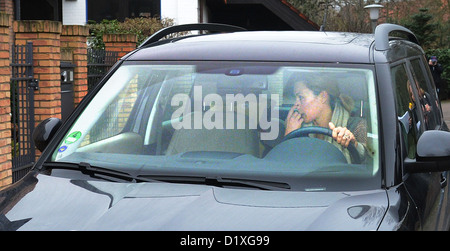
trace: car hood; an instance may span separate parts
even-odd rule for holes
[[[75,180],[38,174],[28,176],[10,188],[0,192],[0,230],[377,230],[386,212],[388,205],[386,192],[382,190],[359,192],[316,192],[270,191],[221,188],[204,185],[158,183],[117,183],[98,181]]]

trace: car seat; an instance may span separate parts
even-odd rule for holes
[[[174,127],[178,128],[174,133],[167,148],[166,155],[174,155],[179,153],[188,152],[204,151],[215,152],[229,152],[254,155],[258,157],[260,153],[259,136],[257,128],[249,128],[249,117],[245,114],[239,113],[234,109],[230,110],[224,102],[223,107],[211,107],[211,104],[207,104],[203,101],[202,106],[202,111],[194,111],[183,117],[183,121],[186,119],[191,121],[190,126],[184,126],[188,128],[180,128],[175,125]],[[217,109],[217,114],[214,119],[221,113],[223,120],[222,128],[215,128],[209,129],[204,126],[203,122],[203,118],[205,114],[210,109]],[[218,94],[217,85],[212,79],[202,78],[197,78],[194,86],[202,86],[202,102],[208,94]],[[231,128],[227,127],[227,120],[230,120],[232,117],[234,122]],[[242,129],[236,125],[240,121],[245,121],[245,127]],[[199,107],[198,101],[199,100],[191,100],[195,107]],[[201,125],[201,128],[195,129],[194,125]],[[202,121],[194,121],[201,118]],[[181,120],[175,123],[183,123]]]

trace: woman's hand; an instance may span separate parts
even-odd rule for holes
[[[286,126],[285,135],[286,135],[295,130],[301,127],[304,120],[302,117],[297,105],[296,104],[292,106],[287,116],[286,122]]]
[[[356,147],[358,143],[357,142],[355,137],[353,133],[345,127],[337,127],[331,122],[329,122],[329,127],[332,131],[332,138],[339,144],[347,148],[351,141],[352,142],[353,142],[355,146]]]

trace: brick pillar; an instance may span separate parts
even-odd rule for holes
[[[9,40],[12,45],[14,42],[13,30],[13,26],[11,24],[13,23],[14,19],[14,1],[17,1],[15,0],[0,0],[0,12],[5,12],[3,13],[9,14],[10,23],[9,28],[9,34],[10,32]]]
[[[61,91],[60,62],[61,58],[60,41],[62,26],[61,22],[45,20],[24,20],[24,21],[14,21],[14,30],[16,34],[16,39],[15,41],[17,45],[23,45],[30,41],[33,42],[33,55],[34,77],[39,80],[39,89],[35,93],[35,122],[37,124],[49,117],[54,117],[61,118]]]
[[[74,103],[76,107],[88,91],[87,61],[87,38],[89,35],[89,29],[87,26],[71,25],[63,25],[62,28],[61,40],[61,44],[62,60],[71,62],[75,65],[74,74]]]
[[[137,37],[136,35],[132,34],[104,34],[103,37],[103,41],[105,45],[105,50],[108,51],[114,51],[118,52],[118,59],[130,52],[136,49]]]
[[[10,113],[11,109],[10,96],[10,79],[11,75],[10,60],[9,30],[11,25],[10,19],[10,15],[5,13],[0,12],[0,188],[12,183],[11,140],[11,120]]]

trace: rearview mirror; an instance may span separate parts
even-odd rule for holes
[[[450,132],[437,130],[430,130],[424,132],[420,137],[417,144],[416,161],[405,162],[405,171],[414,173],[421,172],[439,172],[446,171],[450,170]]]
[[[60,127],[62,123],[61,119],[55,118],[48,118],[40,123],[34,130],[32,136],[34,142],[37,149],[43,152],[57,131]]]

